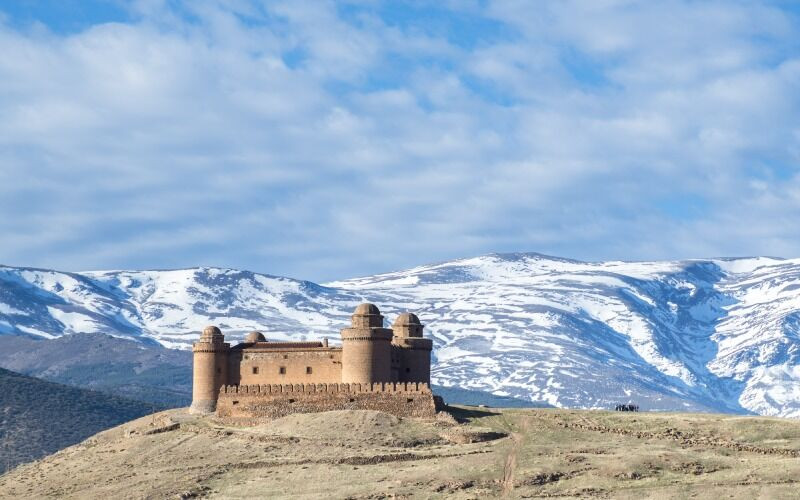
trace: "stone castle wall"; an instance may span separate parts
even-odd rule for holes
[[[306,413],[336,410],[361,409],[382,411],[405,417],[416,417],[427,418],[434,417],[436,413],[436,404],[429,385],[424,383],[405,383],[335,384],[279,384],[224,386],[220,389],[217,405],[217,417],[243,421],[272,419],[295,413]]]
[[[228,384],[237,385],[292,384],[315,384],[342,381],[342,348],[287,349],[281,348],[260,349],[256,347],[230,353],[228,369]]]

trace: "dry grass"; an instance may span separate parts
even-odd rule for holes
[[[235,428],[173,410],[125,424],[40,461],[20,467],[0,478],[0,498],[176,498],[194,496],[216,498],[473,498],[496,497],[523,498],[556,496],[562,498],[800,498],[800,422],[777,419],[688,414],[623,413],[557,410],[514,410],[490,411],[460,407],[453,412],[464,424],[405,420],[377,412],[349,411],[290,416],[259,427]]]

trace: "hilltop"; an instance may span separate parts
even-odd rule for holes
[[[171,410],[121,425],[34,463],[23,465],[0,478],[0,497],[117,498],[284,498],[291,495],[315,498],[426,498],[443,494],[455,498],[554,496],[567,497],[627,498],[693,496],[708,498],[781,498],[796,495],[800,473],[800,422],[772,418],[693,414],[624,413],[549,409],[495,410],[463,407],[451,409],[463,425],[444,418],[431,422],[402,419],[378,412],[344,411],[288,416],[257,427],[227,427],[210,417],[190,416],[183,410]]]
[[[255,328],[274,340],[335,340],[358,302],[380,303],[388,319],[407,309],[418,312],[434,342],[432,381],[435,385],[487,392],[551,406],[579,408],[609,408],[618,403],[633,402],[648,410],[696,411],[800,417],[800,260],[765,258],[719,259],[654,262],[583,262],[529,253],[490,255],[422,266],[407,270],[325,284],[230,269],[202,268],[162,271],[99,271],[76,273],[0,266],[0,333],[51,338],[77,333],[103,333],[170,347],[188,348],[206,324],[217,324],[232,342]]]
[[[0,368],[0,450],[0,472],[16,464],[39,458],[55,451],[79,442],[100,431],[153,412],[153,405],[97,392],[44,381]]]

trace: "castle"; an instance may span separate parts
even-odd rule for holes
[[[430,363],[432,341],[423,337],[423,326],[416,315],[409,313],[399,314],[391,328],[383,328],[383,316],[375,305],[366,303],[358,306],[351,317],[351,326],[341,331],[342,347],[329,346],[326,338],[321,342],[268,342],[260,332],[249,333],[244,342],[231,347],[217,326],[208,326],[193,347],[193,398],[191,410],[198,413],[215,412],[217,416],[237,420],[254,420],[279,417],[287,414],[344,409],[369,409],[385,411],[402,416],[433,417],[440,399],[434,397],[430,389]]]

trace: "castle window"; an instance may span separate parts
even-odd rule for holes
[[[284,374],[286,374],[286,367],[282,366],[279,369],[279,373],[283,375]]]
[[[406,373],[410,373],[410,368],[406,368]]]
[[[288,402],[290,403],[294,403],[295,401],[295,399],[289,399]]]
[[[283,357],[283,359],[288,359],[288,355],[284,354]]]
[[[258,374],[258,368],[257,366],[253,366],[252,369],[252,373],[254,374]]]
[[[221,368],[218,367],[217,370],[217,374],[221,374]]]
[[[312,367],[306,367],[306,374],[312,374]]]
[[[411,403],[413,402],[413,398],[407,398],[407,403]]]

